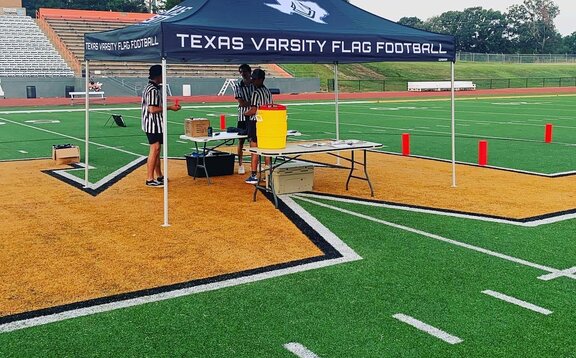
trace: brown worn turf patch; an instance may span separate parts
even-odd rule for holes
[[[347,170],[324,168],[315,168],[314,192],[399,203],[409,205],[443,209],[516,219],[521,219],[569,210],[576,208],[576,175],[556,178],[548,178],[505,171],[464,165],[457,165],[457,188],[452,188],[452,173],[451,163],[372,152],[368,156],[368,172],[375,190],[375,197],[371,198],[367,182],[352,179],[349,190],[345,191],[345,183],[348,174]],[[327,156],[314,155],[307,158],[334,164],[335,158]]]
[[[203,179],[194,180],[186,174],[185,161],[170,161],[170,227],[163,228],[163,189],[144,187],[145,171],[143,166],[95,198],[40,171],[55,168],[51,161],[0,163],[0,199],[2,206],[0,213],[0,290],[0,316],[9,315],[102,297],[226,274],[324,255],[297,227],[260,194],[256,203],[252,201],[253,186],[244,183],[245,176],[214,177],[211,186]]]

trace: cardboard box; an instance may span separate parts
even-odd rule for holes
[[[313,164],[300,162],[290,162],[275,169],[273,175],[273,183],[275,191],[277,195],[301,192],[312,191],[313,187],[314,168]]]
[[[80,150],[78,146],[73,146],[69,148],[57,148],[53,146],[52,151],[52,158],[56,163],[58,165],[65,164],[76,163],[80,162]]]
[[[210,127],[210,121],[205,118],[193,118],[195,119],[190,118],[185,120],[185,135],[191,137],[204,137],[208,136],[208,127]]]

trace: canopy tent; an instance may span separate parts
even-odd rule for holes
[[[167,63],[209,63],[213,64],[232,63],[335,63],[336,111],[337,137],[339,133],[337,70],[340,63],[399,61],[415,62],[430,61],[452,63],[452,119],[453,185],[455,185],[454,130],[454,75],[455,45],[453,36],[433,33],[401,25],[362,10],[343,0],[322,0],[308,1],[286,0],[185,0],[179,5],[164,13],[138,24],[115,30],[85,34],[85,57],[87,74],[91,60],[149,62],[162,60],[165,83]],[[166,89],[163,85],[164,117],[164,165],[167,172]],[[85,181],[88,186],[88,147],[89,99],[86,95],[86,164]],[[168,225],[167,206],[168,186],[166,183],[164,225]]]

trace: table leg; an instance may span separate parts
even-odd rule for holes
[[[261,171],[262,166],[261,162],[261,158],[262,157],[258,156],[258,173],[259,171],[258,179],[258,183],[256,184],[255,185],[253,196],[253,200],[255,203],[258,190],[260,187],[259,183],[261,179],[261,177],[262,169]]]
[[[370,180],[367,170],[367,151],[365,150],[363,150],[364,158],[364,172],[366,179],[368,182],[371,192],[371,197],[374,197],[374,192],[373,187]]]
[[[353,172],[355,168],[355,160],[354,151],[352,151],[351,154],[351,166],[349,174],[347,179],[345,188],[346,188],[347,191],[349,188],[349,184],[350,180],[353,176]]]
[[[351,160],[343,157],[342,158],[350,162],[351,166],[346,183],[346,190],[350,189],[349,188],[349,183],[352,178],[363,180],[367,181],[371,192],[371,196],[374,197],[374,190],[367,171],[367,150],[363,150],[363,163],[355,160],[355,151],[351,151]],[[364,176],[357,176],[353,174],[356,165],[363,166]]]

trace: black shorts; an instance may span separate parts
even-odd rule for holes
[[[247,136],[250,142],[254,142],[257,143],[257,138],[256,125],[257,121],[253,120],[248,120],[247,122],[246,120],[247,132]]]
[[[148,140],[149,144],[159,143],[158,142],[163,145],[163,133],[146,133]]]
[[[237,122],[237,128],[246,130],[246,122],[250,120],[249,117],[244,117],[244,119]]]

